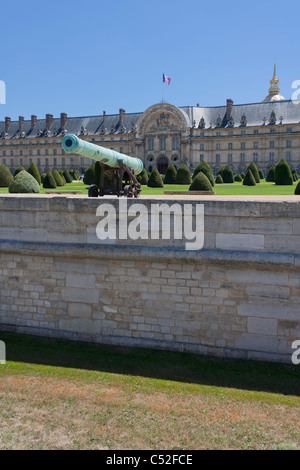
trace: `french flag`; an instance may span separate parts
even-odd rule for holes
[[[168,77],[164,74],[163,75],[163,82],[167,82],[168,84],[169,85],[170,85],[171,79],[172,78]]]

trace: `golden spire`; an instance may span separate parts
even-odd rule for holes
[[[273,77],[270,81],[269,95],[275,95],[279,94],[279,80],[276,76],[276,61],[274,61],[274,72]]]

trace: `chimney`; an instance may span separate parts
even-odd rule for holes
[[[61,113],[60,118],[60,126],[63,130],[65,128],[67,121],[67,114],[65,113]]]
[[[104,109],[103,111],[103,121],[105,121],[106,116],[106,112]]]
[[[51,114],[46,114],[46,130],[48,131],[50,128],[53,122],[53,115]]]
[[[233,106],[233,100],[231,99],[227,99],[226,106],[226,120],[229,120],[231,117]]]
[[[122,126],[123,122],[125,115],[125,111],[126,113],[125,109],[121,108],[119,110],[119,121]]]
[[[9,117],[5,117],[5,132],[8,132],[8,130],[10,126],[11,122],[11,118]]]
[[[19,130],[21,131],[23,127],[24,123],[24,118],[23,116],[19,116]]]
[[[37,123],[37,116],[35,115],[31,115],[31,129],[34,129]]]

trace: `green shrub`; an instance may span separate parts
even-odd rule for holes
[[[14,176],[15,176],[20,172],[25,170],[25,169],[24,167],[20,165],[21,166],[18,166],[14,172]]]
[[[91,164],[88,168],[84,174],[83,183],[89,185],[96,184],[95,168],[95,164]],[[68,181],[66,177],[67,183]]]
[[[33,162],[32,162],[26,171],[30,174],[35,178],[39,185],[41,184],[41,177],[37,167],[36,166]]]
[[[159,187],[163,187],[163,182],[161,176],[158,171],[155,167],[150,175],[147,185],[148,187],[152,187],[156,188]]]
[[[13,177],[11,173],[7,167],[3,164],[0,164],[0,187],[9,187],[10,184],[13,179]]]
[[[72,179],[68,171],[69,170],[64,169],[66,170],[63,170],[63,174],[66,181],[66,183],[71,183],[72,181]]]
[[[99,189],[100,189],[101,173],[102,169],[99,161],[96,161],[95,166],[94,164],[95,170],[95,182],[89,184],[96,184]],[[104,190],[107,190],[112,188],[112,174],[109,170],[105,170],[104,173]]]
[[[226,165],[223,170],[222,173],[222,178],[224,183],[233,183],[234,181],[233,171],[229,165]]]
[[[234,176],[234,181],[240,182],[244,181],[243,180],[242,176],[238,173]]]
[[[296,183],[298,180],[299,179],[297,174],[296,173],[292,173],[293,179]]]
[[[53,172],[53,176],[57,186],[60,187],[65,185],[63,184],[65,184],[63,179],[61,175],[59,174],[57,170],[54,170]]]
[[[176,184],[184,185],[189,184],[191,184],[191,180],[192,181],[190,169],[188,168],[186,164],[181,164],[178,169],[177,171],[176,180]]]
[[[209,180],[205,174],[202,171],[198,173],[193,180],[193,181],[189,188],[189,191],[212,191],[213,189],[211,184]]]
[[[248,167],[247,170],[249,170],[250,169],[252,174],[254,178],[256,183],[260,183],[260,177],[258,169],[254,162],[251,162]]]
[[[253,174],[252,173],[252,172],[249,167],[246,173],[245,177],[243,181],[243,185],[251,186],[255,186],[256,185],[256,181]]]
[[[242,172],[241,175],[242,179],[246,178],[245,177],[245,173]]]
[[[200,171],[206,175],[210,182],[212,187],[214,186],[215,182],[214,176],[212,171],[209,165],[203,159],[196,167],[193,173],[193,174],[192,178],[193,180]],[[219,170],[218,174],[221,174],[222,177],[222,175]]]
[[[165,174],[164,181],[165,184],[176,184],[177,171],[176,170],[173,164],[170,164],[167,169]]]
[[[222,173],[224,169],[223,167],[222,167],[218,170],[217,175],[220,175],[222,178]]]
[[[277,164],[275,167],[275,184],[278,185],[293,185],[293,179],[291,171],[289,166],[285,160],[281,159]]]
[[[46,188],[56,188],[57,186],[56,182],[54,177],[50,171],[49,170],[46,174],[43,184],[43,187]]]
[[[295,189],[294,195],[295,194],[296,195],[300,195],[300,181],[299,181]]]
[[[261,180],[264,179],[264,175],[262,170],[261,169],[257,170],[259,171],[259,176]]]
[[[215,181],[216,184],[222,184],[223,182],[222,176],[219,174],[217,174]]]
[[[269,170],[266,177],[266,182],[275,182],[275,167],[276,166],[272,165]]]
[[[23,170],[17,174],[12,180],[10,184],[8,189],[9,193],[39,193],[40,191],[40,186],[34,177],[25,170]]]
[[[138,182],[142,185],[147,185],[149,178],[147,170],[144,167],[142,171],[140,174],[139,174],[137,178]]]
[[[42,173],[41,176],[41,183],[43,184],[44,181],[46,176],[46,173]]]

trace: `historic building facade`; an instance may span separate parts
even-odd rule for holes
[[[226,105],[218,107],[207,107],[195,106],[179,107],[166,103],[155,104],[142,113],[126,113],[122,107],[116,115],[107,115],[105,111],[100,116],[68,117],[66,113],[62,113],[58,119],[47,113],[44,119],[39,119],[34,115],[27,121],[21,115],[16,122],[7,117],[0,124],[0,161],[13,170],[20,165],[28,167],[33,160],[42,173],[48,169],[75,168],[82,172],[91,164],[91,160],[77,155],[65,155],[61,147],[62,138],[68,133],[72,133],[91,142],[142,159],[147,170],[152,170],[156,165],[162,174],[171,162],[177,167],[182,163],[186,163],[192,170],[203,158],[215,171],[229,163],[235,173],[245,171],[248,164],[252,161],[265,172],[283,157],[292,168],[296,168],[300,171],[300,103],[286,99],[279,94],[278,79],[274,68],[274,74],[270,82],[269,94],[261,103],[235,105],[231,99],[227,99]]]

